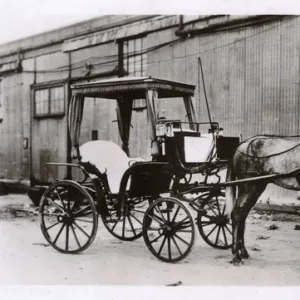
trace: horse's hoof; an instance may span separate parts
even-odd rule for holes
[[[228,263],[235,265],[233,266],[239,266],[243,265],[243,261],[240,259],[238,259],[234,258],[233,260]]]
[[[250,256],[246,250],[242,250],[240,256],[241,254],[241,258],[245,259],[249,259],[250,257]]]

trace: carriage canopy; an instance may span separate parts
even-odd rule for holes
[[[186,110],[188,121],[192,123],[197,122],[193,105],[192,98],[196,86],[183,83],[165,80],[149,77],[127,77],[123,78],[117,78],[87,83],[76,84],[71,87],[72,92],[72,96],[69,108],[68,117],[68,126],[72,145],[73,157],[80,157],[79,150],[79,144],[80,130],[84,107],[84,102],[86,97],[111,99],[117,101],[117,116],[119,132],[122,142],[122,148],[129,155],[129,141],[130,127],[133,104],[134,99],[145,99],[146,103],[148,120],[151,129],[150,136],[152,143],[152,147],[156,147],[155,141],[156,137],[156,126],[158,115],[155,104],[158,99],[170,98],[170,102],[174,98],[182,97]]]

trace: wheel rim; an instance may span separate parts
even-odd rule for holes
[[[41,201],[40,208],[41,227],[43,235],[51,246],[57,250],[64,253],[77,253],[86,249],[92,242],[96,235],[98,222],[96,210],[91,196],[79,185],[74,182],[62,181],[63,182],[58,182],[51,186],[44,194]]]
[[[194,244],[195,234],[193,219],[186,207],[177,200],[172,198],[161,198],[151,204],[146,213],[143,224],[143,237],[148,248],[155,257],[165,262],[177,262],[185,258],[190,252]]]
[[[124,206],[124,213],[121,215],[119,199],[117,198],[111,198],[107,201],[109,216],[104,218],[102,215],[102,220],[105,226],[110,233],[115,237],[121,240],[127,241],[131,241],[139,238],[143,235],[142,230],[143,219],[146,211],[148,207],[148,199],[140,197],[142,198],[135,198],[127,200]]]
[[[226,209],[225,202],[225,198],[223,193],[219,194],[212,197],[205,199],[201,205],[201,211],[198,212],[197,223],[200,234],[206,243],[215,248],[220,249],[227,249],[231,248],[232,244],[232,225],[229,219],[225,214]]]

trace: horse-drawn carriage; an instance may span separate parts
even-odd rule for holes
[[[143,236],[145,243],[154,256],[163,261],[170,262],[180,261],[190,253],[195,239],[194,218],[200,234],[206,243],[215,248],[227,249],[232,246],[232,225],[225,208],[225,188],[231,188],[237,184],[260,180],[271,180],[278,175],[274,174],[256,178],[228,181],[235,178],[228,174],[227,181],[221,180],[220,170],[231,170],[232,157],[240,143],[239,137],[224,137],[217,122],[197,122],[192,99],[195,87],[191,85],[148,77],[141,78],[122,78],[72,85],[72,98],[69,108],[68,121],[73,157],[77,159],[77,163],[48,163],[52,165],[81,169],[84,179],[77,180],[73,179],[56,181],[43,194],[40,204],[41,228],[44,236],[51,246],[64,253],[77,253],[86,249],[92,244],[97,232],[99,214],[104,225],[113,236],[122,240],[132,241]],[[79,139],[84,103],[90,97],[117,101],[117,113],[119,133],[122,140],[122,148],[113,142],[92,140],[80,146]],[[151,144],[151,159],[146,160],[129,158],[128,153],[129,135],[133,102],[137,99],[145,99]],[[163,118],[159,118],[157,104],[162,99],[167,99],[171,102],[173,98],[181,98],[185,108],[186,116],[185,120]]]
[[[134,240],[143,236],[147,246],[154,255],[163,261],[174,262],[185,258],[192,248],[195,239],[194,218],[187,207],[192,208],[196,211],[197,226],[201,235],[207,243],[216,248],[226,249],[231,246],[231,225],[225,214],[224,191],[215,184],[208,184],[208,178],[214,174],[219,181],[219,171],[227,166],[227,162],[239,142],[239,138],[227,138],[219,135],[220,129],[218,123],[197,123],[192,100],[195,87],[191,85],[146,77],[144,78],[126,78],[74,85],[72,89],[72,98],[69,111],[69,128],[73,149],[73,156],[79,160],[76,164],[52,163],[49,164],[80,168],[85,178],[79,182],[74,180],[57,181],[45,191],[40,204],[41,226],[44,236],[53,247],[61,252],[74,253],[84,250],[90,245],[96,236],[99,214],[105,226],[111,234],[122,240]],[[79,136],[85,97],[107,98],[117,101],[117,111],[119,129],[123,144],[121,148],[111,141],[91,141],[79,146]],[[135,99],[145,99],[146,103],[151,143],[151,160],[144,161],[128,158],[128,144],[132,104]],[[158,118],[157,103],[161,99],[181,98],[185,106],[187,120],[171,120],[164,118]],[[204,178],[202,182],[194,181],[195,174]],[[206,132],[200,132],[201,125],[210,127]]]

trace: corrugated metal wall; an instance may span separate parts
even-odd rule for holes
[[[174,44],[165,47],[148,53],[148,75],[168,78],[178,80],[197,85],[196,99],[199,119],[208,121],[201,76],[199,82],[199,74],[198,57],[200,56],[202,60],[205,81],[212,117],[225,127],[227,133],[231,135],[242,133],[244,138],[260,133],[287,134],[298,134],[299,130],[298,110],[299,84],[299,49],[300,45],[299,24],[299,17],[292,20],[287,20],[244,29],[236,31],[207,34],[176,42],[175,29],[171,29],[148,35],[148,47],[168,41],[174,40]]]
[[[149,40],[154,44],[173,40],[174,44],[155,51],[148,54],[148,74],[153,76],[164,77],[197,85],[196,97],[196,103],[199,121],[207,121],[208,117],[201,79],[199,73],[198,56],[202,59],[205,83],[213,121],[218,121],[225,130],[225,134],[236,136],[242,134],[243,139],[262,133],[272,134],[293,135],[299,134],[299,93],[300,21],[300,17],[291,19],[239,30],[202,35],[177,42],[174,28],[149,35]],[[279,198],[288,195],[295,195],[295,193],[270,188]]]

